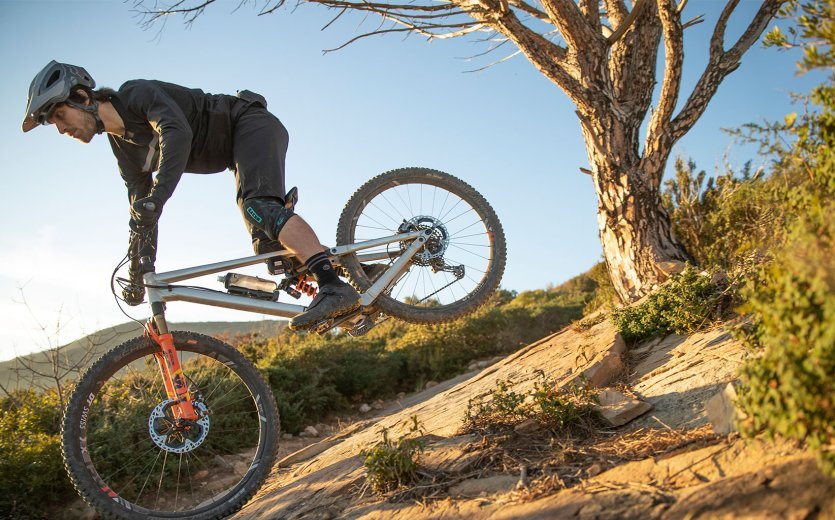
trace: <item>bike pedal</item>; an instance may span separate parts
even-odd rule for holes
[[[335,326],[334,323],[335,320],[333,318],[329,318],[315,324],[307,330],[317,334],[322,334],[333,328]]]

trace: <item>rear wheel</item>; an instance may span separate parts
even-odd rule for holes
[[[221,518],[239,510],[263,483],[275,459],[278,435],[278,415],[272,393],[256,368],[232,347],[210,337],[188,332],[173,332],[174,340],[186,380],[201,416],[198,420],[177,424],[171,414],[172,403],[167,397],[160,372],[153,354],[161,349],[145,336],[132,339],[107,353],[84,374],[73,393],[64,416],[62,432],[62,447],[65,465],[73,484],[85,500],[106,518],[189,518],[200,519]]]
[[[470,185],[446,173],[424,168],[404,168],[387,172],[370,180],[356,191],[342,212],[337,231],[337,244],[348,244],[409,231],[431,229],[432,233],[425,245],[412,259],[408,269],[375,301],[374,306],[389,315],[414,323],[438,323],[453,320],[470,313],[486,302],[498,287],[505,267],[506,245],[501,223],[489,203]],[[363,268],[357,255],[377,254],[390,260],[378,262],[387,266],[409,245],[394,243],[343,257],[341,261],[353,283],[361,290],[367,290],[372,284],[369,274],[376,272],[367,262]]]

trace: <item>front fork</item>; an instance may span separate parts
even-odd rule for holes
[[[145,326],[145,336],[152,340],[160,347],[160,351],[153,353],[160,369],[168,398],[175,402],[171,409],[176,421],[193,421],[199,419],[199,415],[195,411],[192,400],[173,340],[173,335],[168,331],[164,315],[160,308],[160,312],[154,312],[153,318],[149,319]]]

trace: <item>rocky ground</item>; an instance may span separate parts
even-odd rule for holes
[[[745,353],[723,327],[686,337],[673,335],[628,349],[608,321],[595,324],[565,329],[494,363],[390,404],[322,439],[293,439],[284,444],[308,444],[283,458],[263,489],[235,518],[243,519],[350,518],[374,519],[503,518],[835,518],[835,480],[822,475],[811,458],[793,444],[743,440],[728,430],[728,386]],[[526,392],[544,378],[565,386],[582,380],[600,389],[602,410],[610,424],[581,439],[566,440],[524,423],[501,435],[461,434],[469,403],[490,395],[498,381],[508,382],[515,392]],[[367,485],[360,452],[379,441],[382,427],[395,434],[414,415],[425,430],[421,480],[413,486],[383,495],[373,494]]]

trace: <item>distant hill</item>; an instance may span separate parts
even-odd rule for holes
[[[70,366],[84,359],[86,352],[92,352],[91,360],[95,360],[106,351],[142,333],[142,328],[138,323],[129,322],[98,331],[58,348],[64,366]],[[275,320],[264,320],[260,321],[228,322],[195,322],[169,323],[170,330],[185,330],[213,336],[227,336],[231,338],[238,334],[257,333],[262,336],[273,336],[286,328],[287,321]],[[8,389],[15,388],[20,378],[16,373],[25,365],[34,365],[38,371],[44,372],[49,367],[51,351],[33,353],[0,363],[0,385]],[[30,377],[26,376],[25,383],[24,387],[29,385]],[[36,382],[42,382],[39,378]]]

